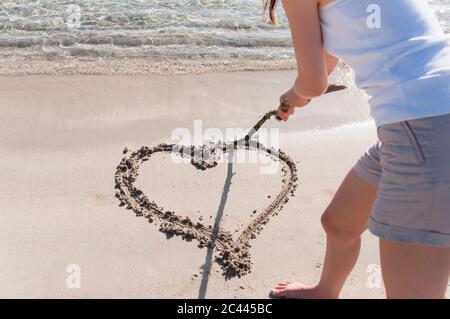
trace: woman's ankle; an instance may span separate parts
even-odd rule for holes
[[[339,289],[332,287],[326,283],[322,282],[317,283],[314,288],[316,292],[315,292],[320,298],[327,299],[338,299],[340,294],[340,289]]]

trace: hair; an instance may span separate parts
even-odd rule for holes
[[[277,19],[275,15],[276,5],[277,7],[278,0],[263,0],[264,2],[264,6],[263,13],[264,13],[268,10],[271,23],[273,24],[271,25],[277,25],[278,23]]]

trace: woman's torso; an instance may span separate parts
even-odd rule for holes
[[[358,87],[365,90],[371,97],[372,114],[378,126],[408,120],[450,113],[450,53],[449,38],[443,31],[425,0],[325,0],[320,3],[320,13],[324,45],[325,49],[332,54],[337,56],[354,69]]]

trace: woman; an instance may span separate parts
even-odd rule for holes
[[[376,124],[379,141],[365,153],[347,175],[322,217],[321,221],[327,235],[327,245],[321,278],[317,284],[309,286],[296,282],[281,282],[271,292],[271,296],[281,298],[337,298],[359,255],[361,235],[367,228],[379,238],[382,273],[388,298],[444,298],[450,274],[450,50],[448,40],[425,0],[282,0],[290,26],[299,74],[292,88],[282,96],[278,115],[286,121],[294,112],[296,107],[303,107],[312,99],[324,93],[328,84],[327,79],[340,58],[355,70],[357,86],[370,94],[371,112]],[[274,10],[278,0],[270,0],[266,2],[270,11],[271,20],[275,23]]]

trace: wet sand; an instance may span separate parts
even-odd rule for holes
[[[318,220],[343,177],[363,151],[375,140],[375,129],[369,120],[367,103],[347,90],[323,97],[297,113],[289,123],[269,122],[266,127],[280,128],[280,148],[297,164],[299,181],[295,195],[252,241],[250,252],[252,259],[252,273],[226,280],[219,265],[214,262],[215,250],[211,247],[198,248],[198,242],[164,235],[155,224],[120,206],[115,194],[115,174],[126,146],[129,155],[145,146],[151,147],[169,141],[174,128],[193,129],[193,121],[202,119],[203,128],[214,127],[221,129],[237,127],[248,129],[266,112],[272,109],[279,96],[293,81],[296,72],[281,71],[145,77],[79,76],[54,77],[48,76],[0,77],[0,173],[3,177],[0,186],[1,207],[0,224],[0,297],[65,297],[110,298],[115,297],[212,298],[217,297],[266,298],[269,290],[277,281],[291,278],[312,282],[318,278],[325,237]],[[208,225],[219,225],[237,237],[258,211],[270,204],[282,187],[281,174],[262,175],[255,164],[220,164],[212,170],[200,171],[187,164],[176,165],[153,157],[142,163],[136,185],[158,203],[170,210],[180,211],[184,209]],[[343,292],[343,297],[367,298],[383,296],[383,289],[367,287],[370,271],[379,264],[376,238],[365,233],[361,258]],[[78,264],[81,270],[81,288],[67,288],[68,266]]]

